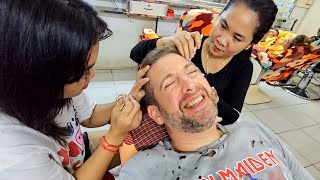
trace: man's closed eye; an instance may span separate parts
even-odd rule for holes
[[[166,89],[175,83],[175,81],[171,81],[173,82],[169,82],[166,86],[165,84],[165,89]]]

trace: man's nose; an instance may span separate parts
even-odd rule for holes
[[[195,81],[186,76],[185,77],[181,77],[180,81],[182,88],[182,90],[184,93],[189,92],[194,92],[196,89]]]

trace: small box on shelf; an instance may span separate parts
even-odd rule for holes
[[[167,4],[159,3],[152,3],[141,1],[129,1],[129,14],[139,14],[144,15],[155,16],[166,17],[168,8],[168,6]]]

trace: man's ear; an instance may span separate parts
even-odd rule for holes
[[[250,44],[244,49],[247,50],[253,46],[252,42],[251,44]]]
[[[154,105],[149,105],[147,108],[148,113],[151,118],[158,124],[160,125],[164,124],[164,120],[162,116],[161,115],[160,111],[158,107]]]

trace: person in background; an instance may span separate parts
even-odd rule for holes
[[[117,101],[101,105],[95,104],[83,91],[95,75],[94,65],[97,59],[99,48],[99,42],[109,37],[112,33],[107,24],[97,16],[97,12],[86,3],[80,0],[2,0],[0,4],[1,9],[0,14],[0,104],[0,177],[4,180],[10,179],[57,180],[81,179],[90,180],[102,179],[128,132],[139,126],[141,119],[139,100],[145,95],[141,88],[148,80],[148,78],[142,78],[148,67],[139,71],[137,81],[130,94],[119,97]],[[81,132],[80,125],[87,127],[98,127],[106,124],[111,124],[110,131],[104,131],[96,148],[92,155],[85,162],[85,155],[89,154],[88,142]]]

